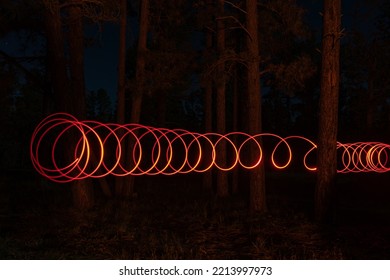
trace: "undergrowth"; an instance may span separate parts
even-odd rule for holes
[[[32,190],[22,197],[16,192],[8,193],[7,200],[0,209],[0,259],[7,259],[383,259],[390,258],[390,242],[386,237],[390,232],[387,227],[374,227],[377,231],[375,235],[368,234],[373,230],[373,225],[356,231],[354,227],[339,224],[326,228],[320,227],[312,221],[310,211],[312,205],[308,195],[303,194],[295,199],[290,199],[275,189],[268,194],[269,212],[263,215],[249,215],[245,195],[220,199],[207,195],[195,184],[190,185],[175,181],[158,186],[157,181],[152,183],[139,182],[137,189],[138,195],[126,201],[102,199],[96,202],[96,207],[86,212],[75,211],[67,202],[69,197],[61,195],[56,191],[50,190],[38,193]],[[22,190],[31,186],[22,186]]]

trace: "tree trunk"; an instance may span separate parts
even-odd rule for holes
[[[80,97],[82,100],[82,96],[76,96],[71,94],[72,90],[71,90],[66,68],[66,61],[64,53],[64,45],[63,32],[61,22],[60,9],[58,1],[52,1],[50,7],[45,7],[45,21],[49,69],[52,85],[52,90],[54,95],[55,109],[60,112],[66,112],[77,115],[77,111],[76,106],[86,104],[81,101],[78,104]],[[74,205],[80,209],[86,209],[91,207],[93,203],[92,195],[90,193],[89,189],[84,187],[81,181],[72,182],[72,186],[71,186]],[[76,43],[71,40],[69,46],[71,55],[74,50],[72,49]],[[70,157],[65,151],[64,156],[65,158]],[[73,71],[76,66],[72,65]],[[80,59],[74,56],[72,58]],[[70,141],[73,139],[70,135]],[[72,73],[73,77],[76,73]],[[79,32],[76,29],[75,32]]]
[[[45,23],[46,35],[47,53],[49,69],[48,71],[51,82],[52,91],[54,96],[55,110],[58,111],[67,111],[66,104],[69,104],[69,93],[70,95],[69,81],[66,69],[66,61],[64,53],[64,42],[58,1],[53,1],[50,7],[45,7]]]
[[[341,23],[341,0],[324,0],[323,23],[322,58],[321,91],[319,109],[319,125],[318,148],[318,157],[317,161],[318,169],[315,197],[315,210],[316,220],[321,223],[329,221],[331,217],[331,208],[332,194],[335,181],[337,164],[337,153],[336,149],[337,141],[338,115],[339,76],[340,36],[339,38]]]
[[[234,71],[233,82],[233,99],[232,120],[232,131],[238,131],[238,115],[239,117],[238,110],[238,106],[239,102],[238,95],[238,71],[237,67]],[[234,168],[234,170],[232,170],[232,192],[233,194],[237,194],[239,190],[239,184],[238,180],[239,170],[238,168]],[[237,137],[235,134],[232,139],[234,143],[237,143]]]
[[[86,115],[86,106],[84,72],[84,39],[82,18],[81,7],[78,5],[71,5],[67,8],[68,16],[68,34],[69,56],[69,64],[71,83],[71,92],[70,94],[72,101],[70,105],[73,114],[78,118],[84,119]]]
[[[132,98],[132,107],[130,121],[132,123],[138,123],[140,122],[142,103],[142,99],[144,91],[146,61],[147,45],[147,39],[149,20],[149,0],[141,0],[140,5],[140,17],[139,36],[137,49],[136,68],[136,92],[133,93]],[[124,186],[123,195],[127,197],[131,196],[134,192],[134,176],[130,176],[126,181]],[[132,156],[132,152],[134,144],[134,141],[129,141],[128,146],[127,153],[127,157],[129,160]]]
[[[204,93],[204,128],[206,133],[211,132],[212,130],[212,105],[213,87],[213,83],[210,78],[206,78],[205,82]],[[203,187],[205,191],[211,193],[213,188],[212,183],[212,177],[213,173],[212,170],[207,170],[203,175]],[[205,53],[206,57],[210,57],[213,46],[213,34],[210,30],[206,30],[206,48]],[[207,144],[205,147],[205,154],[211,159],[212,150]],[[213,2],[209,0],[207,3],[208,12],[211,18],[212,11],[211,6]]]
[[[258,21],[257,0],[246,0],[246,9],[247,13],[246,18],[246,27],[248,32],[247,41],[247,53],[248,57],[247,68],[247,88],[248,120],[248,132],[252,135],[261,133],[262,129],[261,104],[261,91],[260,84],[259,61]],[[263,213],[267,211],[265,192],[265,180],[264,167],[263,162],[258,166],[250,171],[250,211]],[[256,162],[258,151],[252,144],[253,151],[250,152],[252,162]]]
[[[217,133],[224,135],[226,132],[226,111],[225,96],[226,92],[225,73],[224,53],[225,49],[225,25],[223,20],[217,20],[217,50],[220,60],[218,64],[218,77],[216,83],[216,127]],[[220,197],[226,197],[228,194],[228,185],[227,174],[225,171],[217,170],[217,195]],[[222,167],[225,167],[227,162],[226,155],[226,141],[223,140],[219,142],[216,148],[216,163]],[[223,18],[224,10],[224,0],[218,0],[218,15]]]
[[[79,119],[85,119],[86,115],[86,103],[84,73],[84,37],[81,6],[77,5],[70,5],[67,10],[68,12],[68,26],[69,30],[68,34],[69,54],[71,89],[70,95],[71,99],[69,104],[70,112]],[[77,180],[72,183],[72,192],[75,206],[80,209],[90,209],[93,205],[93,195],[92,182],[88,179],[84,179],[83,181]]]
[[[121,0],[120,5],[120,9],[121,13],[120,22],[119,52],[118,61],[118,81],[117,104],[117,123],[121,124],[125,124],[125,102],[126,80],[126,36],[127,14],[127,0]],[[119,176],[115,178],[115,194],[120,196],[123,191],[124,182],[125,178]],[[121,162],[124,166],[124,156]],[[126,147],[121,147],[124,149]]]

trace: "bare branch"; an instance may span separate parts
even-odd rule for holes
[[[208,26],[205,26],[205,29],[209,30],[211,33],[216,33],[216,31],[212,28]]]
[[[247,12],[243,9],[237,5],[229,1],[225,1],[227,0],[223,1],[227,4],[228,4],[240,11],[245,14],[247,14]]]
[[[226,54],[222,56],[217,60],[207,67],[207,69],[204,73],[203,76],[210,76],[210,75],[218,73],[217,69],[222,63],[222,65],[226,65],[230,62],[229,70],[224,72],[230,72],[233,66],[233,64],[238,63],[246,67],[247,67],[247,59],[235,53],[229,53],[231,54]]]
[[[217,17],[216,20],[225,20],[229,19],[232,20],[237,23],[242,30],[244,30],[247,35],[251,38],[253,37],[251,35],[246,28],[236,17],[232,16],[224,16],[222,17]]]

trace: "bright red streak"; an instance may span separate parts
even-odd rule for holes
[[[293,156],[291,142],[301,142],[306,149],[302,156],[303,167],[309,171],[315,171],[316,167],[309,164],[309,158],[315,157],[316,143],[302,136],[294,136],[282,137],[275,134],[265,133],[251,135],[241,132],[233,132],[223,135],[216,133],[201,134],[180,129],[155,128],[138,124],[126,124],[102,123],[95,121],[80,121],[71,115],[63,113],[58,113],[49,116],[39,123],[32,136],[30,147],[30,153],[33,165],[40,174],[55,182],[68,182],[79,179],[104,177],[110,174],[116,176],[139,175],[172,175],[180,173],[205,172],[214,167],[224,171],[229,171],[239,166],[246,169],[256,168],[264,159],[264,147],[261,143],[266,139],[272,139],[270,159],[272,166],[278,169],[285,169],[291,164]],[[377,142],[338,143],[337,147],[339,158],[339,173],[358,172],[385,172],[390,171],[390,145]],[[216,148],[222,141],[226,142],[230,161],[224,166],[219,162],[216,152]],[[257,154],[257,160],[253,162],[245,162],[245,156],[251,147]],[[131,152],[126,151],[128,140],[133,143]],[[62,149],[66,149],[69,155],[65,159]],[[285,154],[280,161],[280,153]],[[209,150],[209,154],[204,153]]]

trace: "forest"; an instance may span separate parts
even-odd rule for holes
[[[390,78],[390,2],[383,0],[192,0],[0,0],[0,259],[390,259]]]

